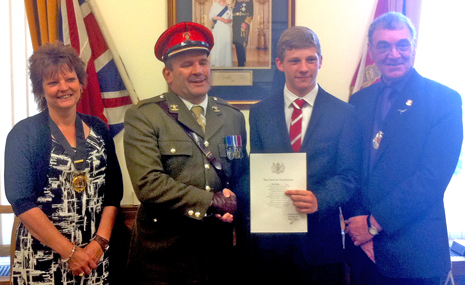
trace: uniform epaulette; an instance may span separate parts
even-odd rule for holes
[[[238,111],[239,111],[241,110],[236,107],[232,105],[225,100],[221,98],[212,96],[211,97],[215,103],[226,106],[230,107],[237,110]]]
[[[163,93],[163,94],[150,98],[142,100],[143,101],[138,102],[137,106],[140,108],[141,107],[145,105],[155,103],[166,100],[166,93]]]
[[[153,102],[158,102],[167,100],[166,99],[166,94],[168,93],[163,93],[163,94],[156,96],[152,98],[153,100]]]

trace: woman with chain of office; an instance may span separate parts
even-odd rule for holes
[[[98,118],[77,113],[77,105],[82,94],[86,79],[86,65],[71,46],[57,42],[39,47],[29,59],[29,68],[33,91],[40,113],[17,123],[8,135],[5,154],[5,191],[15,213],[22,220],[17,229],[16,248],[12,272],[13,284],[109,284],[109,241],[123,192],[121,172],[116,156],[114,143],[106,124]]]

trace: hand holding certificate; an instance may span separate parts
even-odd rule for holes
[[[251,200],[251,231],[254,233],[278,233],[307,232],[307,215],[303,213],[299,213],[293,204],[291,198],[285,194],[285,190],[307,190],[306,179],[307,175],[306,170],[306,153],[280,153],[278,154],[250,154]]]

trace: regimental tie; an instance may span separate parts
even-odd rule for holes
[[[205,134],[206,127],[204,122],[203,121],[201,117],[201,115],[203,112],[203,107],[198,105],[194,105],[191,110],[195,116],[197,122],[201,127],[204,134]]]
[[[392,103],[391,101],[394,89],[389,86],[385,86],[379,96],[377,104],[376,114],[374,128],[373,149],[377,150],[379,147],[384,134],[383,132],[384,126],[384,120],[389,112],[391,108]]]
[[[302,108],[305,104],[305,100],[301,99],[296,99],[292,104],[294,110],[291,117],[290,132],[290,138],[292,147],[294,151],[295,152],[299,152],[301,148],[302,140]]]

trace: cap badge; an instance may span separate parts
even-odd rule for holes
[[[189,40],[190,38],[190,33],[189,32],[185,32],[183,35],[183,37],[186,39],[184,40]]]

